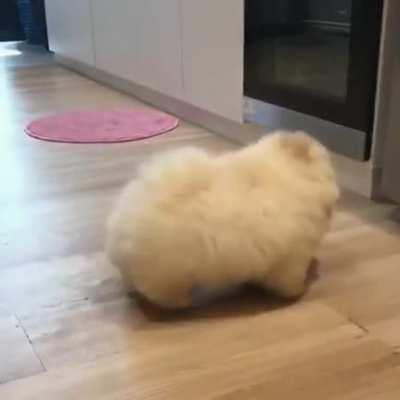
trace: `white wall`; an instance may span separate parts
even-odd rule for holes
[[[49,45],[51,50],[60,55],[94,66],[94,53],[92,37],[91,8],[91,0],[46,0],[46,13],[49,36]]]
[[[230,119],[238,121],[242,121],[243,76],[244,54],[244,0],[181,0],[182,6],[182,41],[185,91],[187,101],[203,109],[211,111]]]
[[[93,18],[95,37],[96,67],[121,77],[146,86],[153,89],[178,98],[182,98],[183,94],[182,80],[180,35],[179,22],[179,0],[114,0],[111,5],[110,0],[93,0]]]

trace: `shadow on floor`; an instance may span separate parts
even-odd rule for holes
[[[272,293],[253,285],[244,285],[240,289],[211,302],[202,304],[192,308],[184,310],[166,310],[156,306],[148,301],[138,293],[130,294],[131,299],[141,310],[146,318],[153,322],[170,322],[199,319],[228,318],[236,318],[241,316],[252,315],[269,312],[291,306],[296,300],[288,301],[278,297]],[[314,260],[309,269],[306,283],[308,288],[319,278],[319,264],[317,260]]]

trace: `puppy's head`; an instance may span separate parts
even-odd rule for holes
[[[339,190],[337,186],[335,174],[328,151],[325,147],[306,133],[298,131],[299,132],[278,132],[267,137],[263,140],[267,157],[272,157],[276,166],[280,168],[284,168],[288,169],[293,177],[297,177],[305,183],[309,182],[312,186],[305,184],[303,188],[308,188],[313,191],[319,188],[318,192],[324,192],[329,199],[328,203],[334,203],[337,199],[339,195]]]
[[[268,157],[275,157],[285,164],[287,168],[295,168],[299,173],[304,172],[308,174],[319,175],[332,180],[336,179],[334,173],[329,154],[325,147],[316,140],[302,131],[290,132],[281,131],[269,136],[263,140],[268,151]]]

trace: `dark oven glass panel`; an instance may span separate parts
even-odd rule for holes
[[[372,122],[382,10],[382,0],[246,0],[245,96],[298,111],[366,132],[370,129]]]

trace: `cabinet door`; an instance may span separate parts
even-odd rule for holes
[[[181,0],[184,78],[185,92],[187,101],[203,109],[208,110],[232,120],[242,121],[244,34],[244,0]]]
[[[142,27],[141,53],[143,57],[143,69],[150,72],[148,67],[156,73],[155,84],[155,89],[161,92],[181,99],[183,95],[183,77],[181,53],[180,20],[180,0],[145,0],[145,12],[144,23]]]
[[[178,98],[182,97],[182,74],[180,50],[179,11],[179,0],[145,0],[113,0],[93,0],[94,29],[96,60],[97,67],[119,77],[138,83],[155,90]]]
[[[46,0],[46,14],[50,49],[58,54],[90,65],[94,65],[94,53],[92,37],[91,0]]]
[[[139,36],[140,30],[138,25],[142,23],[143,15],[143,2],[140,0],[92,0],[94,28],[94,42],[96,58],[96,67],[119,77],[132,80],[138,83],[143,83],[144,80],[139,71]]]

